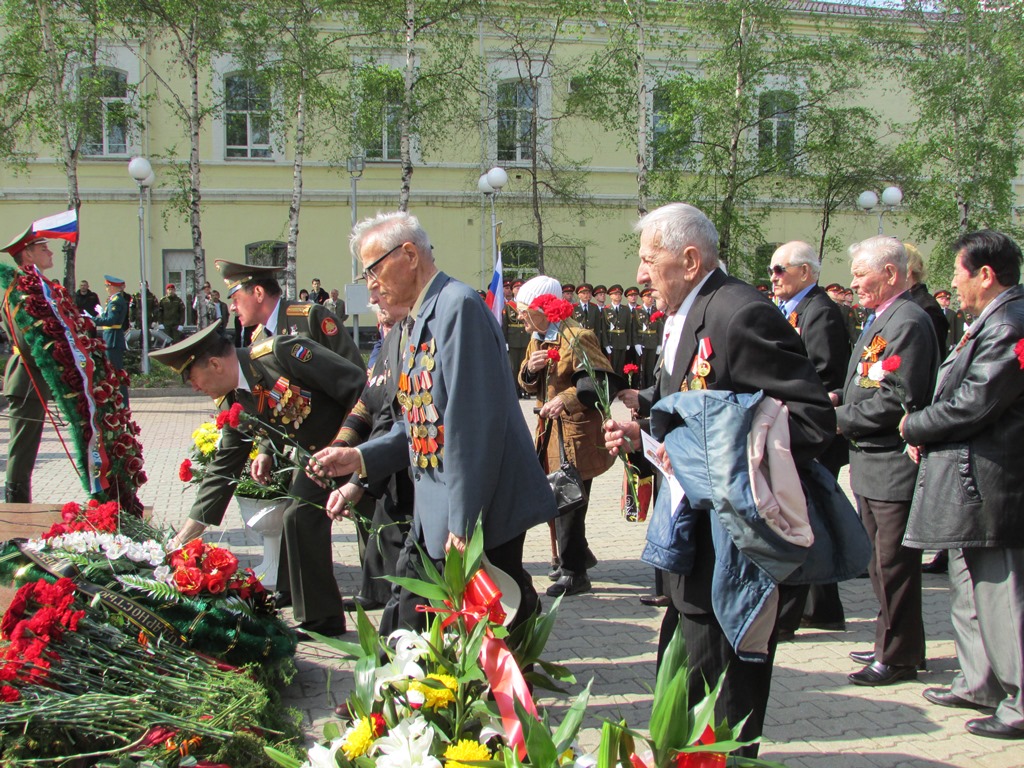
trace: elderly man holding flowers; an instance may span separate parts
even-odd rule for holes
[[[519,374],[519,383],[523,390],[538,397],[537,441],[547,473],[555,471],[560,463],[560,442],[564,442],[565,456],[581,474],[588,497],[593,478],[607,471],[614,460],[603,446],[602,414],[594,407],[593,400],[581,399],[574,382],[575,374],[590,365],[597,371],[611,372],[611,366],[602,352],[596,335],[571,318],[574,306],[560,297],[560,283],[553,278],[540,275],[529,280],[521,287],[516,299],[519,314],[531,336]],[[555,582],[547,591],[548,596],[571,595],[589,591],[591,584],[586,571],[597,562],[587,543],[585,524],[587,504],[554,520],[560,564],[550,575]]]

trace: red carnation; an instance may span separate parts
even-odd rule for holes
[[[20,694],[18,690],[5,684],[4,686],[0,687],[0,701],[10,703],[17,702],[20,698]]]
[[[639,367],[634,364],[626,364],[623,369],[623,373],[628,376],[639,372]]]
[[[881,362],[882,370],[887,373],[895,372],[900,367],[901,361],[901,357],[898,355],[892,355]]]
[[[228,410],[218,413],[216,419],[216,428],[221,429],[226,425],[236,428],[240,426],[240,417],[244,410],[240,403],[234,403]]]
[[[1015,344],[1014,351],[1016,357],[1019,363],[1021,369],[1024,370],[1024,337]]]
[[[190,482],[193,478],[192,463],[189,458],[184,459],[179,468],[179,479],[183,482]]]
[[[560,361],[561,358],[559,348],[552,348],[547,351],[547,359],[556,362]]]
[[[651,316],[650,318],[652,322],[656,322],[660,320],[665,317],[665,313],[657,309]]]
[[[371,713],[370,718],[373,728],[373,733],[374,737],[379,737],[384,733],[386,726],[386,722],[382,714],[378,713]]]
[[[545,310],[545,315],[549,322],[555,323],[559,323],[572,316],[573,312],[573,305],[569,301],[555,297],[554,301],[550,302]]]

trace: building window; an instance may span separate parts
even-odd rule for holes
[[[134,112],[129,96],[127,73],[111,68],[92,68],[83,70],[79,74],[79,89],[89,105],[83,130],[82,154],[88,156],[128,156],[131,121]]]
[[[287,261],[287,243],[276,241],[262,241],[249,244],[245,246],[245,263],[249,265],[262,266],[271,266],[285,268]]]
[[[651,152],[652,168],[661,169],[681,166],[685,164],[688,153],[692,149],[693,129],[681,129],[679,125],[681,121],[685,122],[688,118],[682,118],[677,107],[677,98],[672,88],[664,86],[653,89],[651,103]]]
[[[260,84],[250,77],[242,75],[230,75],[225,78],[225,110],[226,156],[230,158],[241,158],[250,159],[271,157],[272,149],[270,143],[270,114],[271,102],[269,88]]]
[[[401,158],[401,140],[400,119],[403,100],[404,83],[402,73],[396,69],[384,66],[367,66],[360,71],[359,104],[355,117],[356,143],[362,147],[365,159],[373,161],[395,161]]]
[[[534,121],[537,102],[537,87],[522,80],[499,82],[497,92],[497,161],[502,162],[520,162],[532,160],[536,138]]]
[[[759,98],[759,126],[758,145],[763,164],[785,170],[793,169],[796,156],[796,116],[797,98],[794,93],[782,90],[773,90],[761,94]]]

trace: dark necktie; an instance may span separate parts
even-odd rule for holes
[[[862,339],[868,332],[870,327],[874,321],[876,317],[876,313],[872,312],[866,318],[862,328],[861,335]]]

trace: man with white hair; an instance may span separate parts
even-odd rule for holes
[[[772,256],[769,277],[782,314],[801,337],[808,354],[824,386],[830,391],[842,387],[850,355],[851,346],[845,318],[839,307],[818,284],[821,265],[816,250],[807,242],[791,241],[780,246]],[[794,590],[790,600],[781,607],[779,623],[780,640],[790,639],[800,626],[831,630],[845,630],[845,616],[837,584],[802,586]],[[837,435],[818,460],[836,477],[849,460],[846,440]]]
[[[868,571],[880,608],[877,618],[874,649],[850,652],[851,659],[866,666],[848,677],[852,683],[865,686],[881,686],[915,678],[925,659],[925,639],[922,615],[921,576],[921,552],[902,546],[917,476],[917,466],[905,452],[907,446],[898,429],[902,416],[929,404],[940,358],[938,343],[929,315],[908,296],[908,258],[903,244],[893,237],[877,236],[851,246],[853,285],[861,305],[870,311],[852,354],[843,389],[829,393],[837,409],[838,426],[850,445],[850,479],[859,512],[874,548]],[[882,362],[898,370],[882,375]]]
[[[537,594],[522,563],[526,530],[555,517],[555,499],[539,462],[519,405],[500,328],[490,310],[473,289],[438,270],[427,234],[415,217],[405,212],[382,213],[355,226],[351,239],[351,252],[361,260],[372,303],[381,295],[391,304],[411,310],[401,329],[398,393],[401,415],[390,432],[354,448],[328,448],[315,455],[318,465],[308,469],[315,474],[346,475],[356,472],[371,482],[411,467],[414,489],[413,525],[397,565],[398,574],[409,577],[422,576],[417,546],[439,567],[451,546],[463,550],[479,519],[482,524],[485,552],[491,563],[516,580],[522,594],[517,621],[525,620],[538,606]],[[426,616],[415,608],[426,600],[403,589],[396,606],[390,604],[381,626],[422,628]],[[328,503],[328,511],[337,511],[345,501],[335,492]]]
[[[718,233],[713,223],[697,207],[675,202],[652,211],[636,225],[641,235],[637,281],[652,287],[659,306],[666,305],[666,337],[657,381],[651,391],[656,401],[681,391],[704,389],[750,394],[761,391],[788,406],[792,454],[798,469],[819,456],[835,435],[834,415],[825,390],[794,329],[767,297],[748,284],[726,274],[719,266]],[[717,559],[709,513],[695,514],[693,529],[680,535],[692,546],[692,560],[664,573],[664,587],[670,599],[661,630],[659,659],[679,625],[685,641],[692,672],[689,683],[690,701],[703,699],[705,681],[712,685],[724,674],[724,682],[715,707],[715,722],[723,718],[734,727],[746,717],[740,740],[752,740],[761,736],[770,690],[777,633],[772,631],[764,660],[746,660],[737,654],[714,611],[712,593]],[[640,422],[605,421],[605,444],[613,453],[624,448],[627,439],[635,446],[640,444]],[[756,756],[757,746],[742,749],[745,756]],[[650,403],[641,398],[641,412],[649,411]],[[781,587],[781,600],[789,587]]]

